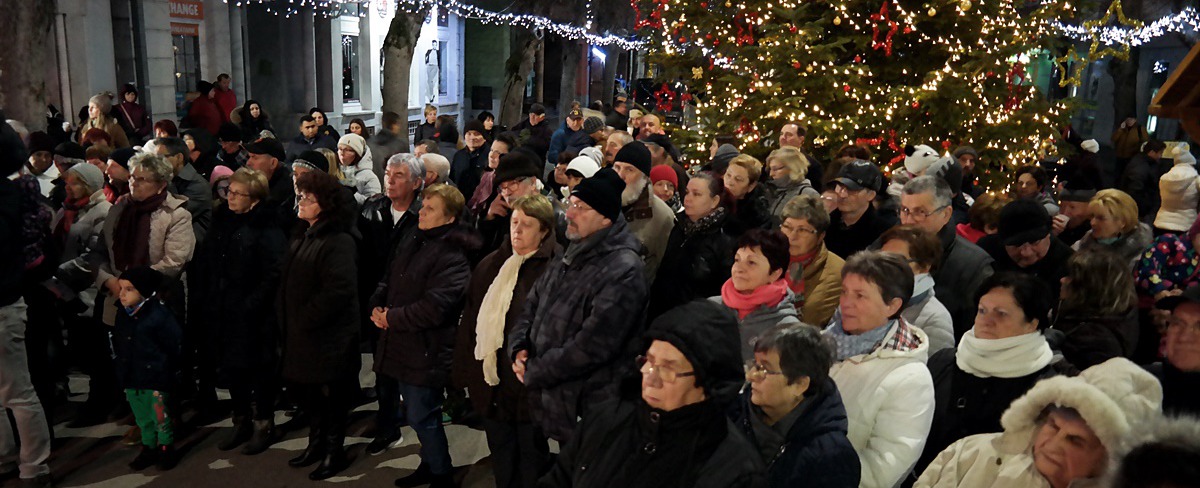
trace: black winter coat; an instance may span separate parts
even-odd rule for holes
[[[948,310],[952,318],[956,340],[973,326],[976,311],[975,294],[982,281],[993,274],[992,259],[984,250],[957,234],[953,225],[947,224],[937,233],[943,247],[942,264],[930,274],[935,282],[934,292],[937,298]]]
[[[112,342],[117,376],[120,386],[125,389],[140,389],[171,392],[177,384],[175,380],[181,351],[182,331],[174,316],[157,298],[151,297],[132,317],[122,309],[118,310],[112,335]]]
[[[418,230],[401,242],[385,276],[371,299],[371,308],[387,307],[387,329],[381,332],[375,357],[374,370],[409,385],[442,388],[447,382],[452,365],[455,334],[471,272],[466,253],[478,247],[480,239],[470,230],[456,222],[427,230]]]
[[[836,210],[830,213],[831,224],[824,241],[829,251],[844,259],[849,259],[854,253],[867,249],[886,231],[899,223],[894,213],[878,211],[873,205],[868,207],[864,214],[851,227],[845,224],[840,210]]]
[[[272,302],[278,290],[280,270],[287,241],[274,210],[261,203],[243,215],[235,214],[224,203],[215,210],[212,227],[197,252],[191,270],[195,276],[192,283],[195,303],[202,305],[194,308],[214,348],[216,365],[225,384],[248,370],[264,369],[273,370],[277,361],[279,329],[273,306],[263,306]]]
[[[359,299],[363,309],[364,329],[371,331],[377,330],[369,320],[370,299],[377,289],[389,267],[392,258],[400,242],[410,237],[417,230],[418,214],[422,201],[419,194],[398,222],[394,222],[391,211],[392,201],[382,193],[367,200],[362,207],[358,220],[358,227],[363,237],[359,245]]]
[[[737,237],[754,228],[768,229],[775,225],[774,217],[771,212],[771,196],[769,191],[763,184],[759,184],[742,198],[734,203],[731,209],[731,213],[725,225],[726,232],[731,235]]]
[[[1061,351],[1064,359],[1072,365],[1081,370],[1101,363],[1115,357],[1130,358],[1136,348],[1139,335],[1139,325],[1136,307],[1132,307],[1126,313],[1110,316],[1066,314],[1056,318],[1052,329],[1047,332],[1047,337],[1055,351]]]
[[[1147,370],[1158,378],[1162,386],[1163,392],[1162,410],[1166,414],[1172,416],[1189,415],[1195,417],[1200,417],[1200,387],[1200,372],[1185,372],[1177,368],[1168,362],[1161,362],[1146,366]]]
[[[483,259],[476,268],[469,283],[466,300],[455,343],[453,377],[455,388],[467,388],[475,411],[487,418],[503,422],[530,422],[527,391],[523,383],[518,380],[512,369],[512,360],[506,353],[507,347],[497,352],[497,368],[500,384],[495,386],[488,385],[482,372],[483,361],[475,359],[474,350],[477,344],[476,330],[480,307],[487,292],[504,264],[513,254],[511,242],[505,242],[500,248]],[[504,331],[506,338],[521,317],[529,291],[546,270],[551,262],[561,258],[562,248],[551,235],[542,242],[537,252],[522,263],[512,295],[512,300],[505,316]]]
[[[905,485],[910,485],[942,451],[958,440],[975,434],[1002,432],[1001,417],[1014,400],[1022,396],[1040,380],[1065,373],[1055,362],[1032,374],[1018,378],[978,377],[963,371],[957,366],[955,348],[947,348],[934,353],[927,363],[935,389],[935,407],[932,426],[922,454]]]
[[[1051,303],[1057,304],[1060,290],[1059,282],[1067,274],[1066,263],[1074,251],[1057,236],[1050,236],[1050,246],[1045,257],[1041,260],[1028,267],[1024,268],[1017,265],[1008,254],[1002,241],[997,233],[980,238],[977,245],[990,255],[993,260],[992,267],[995,272],[1013,271],[1031,275],[1046,283],[1053,297]]]
[[[292,172],[283,166],[284,162],[280,161],[280,166],[269,180],[269,191],[267,199],[260,203],[275,210],[279,218],[278,222],[285,233],[290,235],[298,221],[296,209],[296,198]]]
[[[355,287],[357,278],[355,237],[351,234],[349,222],[322,219],[292,239],[282,270],[277,309],[277,318],[282,328],[282,378],[287,381],[304,384],[323,384],[355,377],[361,362],[358,349],[360,335],[357,292]]]
[[[474,193],[483,175],[488,169],[488,146],[484,145],[474,151],[465,148],[456,152],[451,163],[450,178],[458,188],[467,198]]]
[[[639,254],[642,244],[629,232],[624,219],[616,219],[611,227],[573,244],[575,256],[569,248],[563,259],[554,261],[534,285],[527,298],[524,314],[508,338],[510,358],[520,351],[529,352],[525,384],[529,391],[531,415],[549,437],[564,442],[569,439],[579,416],[592,406],[615,397],[619,380],[634,371],[634,358],[640,353],[644,311],[647,295],[644,265]]]
[[[837,488],[854,488],[859,485],[861,470],[859,458],[848,438],[848,419],[840,394],[833,380],[827,380],[822,392],[812,396],[807,396],[798,408],[802,410],[787,433],[785,442],[773,459],[763,459],[771,488],[782,488],[802,486]],[[748,389],[742,396],[740,407],[735,423],[751,443],[758,444],[751,416],[756,415],[751,400],[752,392]]]
[[[729,279],[733,262],[735,239],[722,228],[727,217],[723,217],[712,226],[689,235],[685,235],[684,228],[689,218],[681,212],[677,214],[677,223],[672,230],[651,291],[647,316],[648,322],[670,309],[697,299],[720,295],[721,286]]]
[[[638,390],[634,389],[619,401],[610,400],[592,409],[596,414],[585,417],[577,435],[563,447],[552,468],[538,483],[537,487],[611,487],[634,488],[686,487],[691,488],[766,487],[762,464],[752,444],[746,440],[712,399],[667,412],[651,408],[637,396]]]

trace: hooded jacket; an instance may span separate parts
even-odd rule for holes
[[[921,454],[932,423],[935,396],[931,376],[925,364],[928,354],[928,339],[924,332],[908,325],[901,317],[887,334],[883,342],[869,353],[848,358],[833,365],[829,374],[837,385],[846,406],[849,424],[848,436],[861,460],[860,486],[864,488],[889,488],[897,485],[913,467]],[[836,314],[834,320],[841,320]]]
[[[616,219],[611,227],[600,230],[587,238],[573,243],[562,259],[554,261],[534,285],[527,298],[524,313],[508,338],[510,356],[514,357],[520,351],[528,351],[525,381],[529,394],[531,415],[548,436],[562,442],[569,440],[579,417],[588,407],[616,396],[618,380],[633,370],[647,294],[643,263],[639,253],[642,244],[629,232],[623,219]]]
[[[1177,148],[1173,167],[1159,178],[1159,189],[1161,200],[1161,204],[1154,221],[1154,227],[1162,229],[1180,232],[1186,232],[1197,218],[1197,208],[1200,204],[1200,175],[1195,168],[1196,159],[1188,154],[1178,154],[1179,148]]]
[[[744,360],[753,359],[754,355],[753,340],[769,329],[782,324],[796,324],[800,323],[794,304],[794,294],[788,287],[784,296],[777,304],[770,306],[762,306],[752,311],[738,322],[738,327],[740,335],[742,356]],[[717,303],[736,313],[734,309],[725,305],[721,296],[717,295],[709,298],[710,301]]]
[[[455,332],[461,313],[471,270],[466,254],[478,248],[480,238],[472,230],[456,222],[427,230],[418,230],[400,244],[386,274],[371,299],[370,308],[387,307],[387,328],[381,332],[375,357],[374,370],[408,385],[441,388],[446,384],[452,367]]]
[[[1077,377],[1057,376],[1043,380],[1014,402],[1001,419],[1003,432],[975,435],[959,440],[938,455],[916,482],[915,487],[1048,488],[1050,484],[1035,466],[1032,443],[1040,427],[1039,419],[1047,406],[1054,405],[1075,409],[1107,449],[1111,459],[1122,439],[1135,431],[1140,424],[1159,415],[1163,391],[1153,376],[1127,360],[1117,358],[1085,370]],[[1075,480],[1071,488],[1099,486],[1099,478]]]
[[[1195,486],[1198,482],[1198,465],[1180,466],[1179,463],[1196,459],[1196,453],[1200,452],[1200,420],[1194,416],[1159,417],[1138,429],[1117,449],[1113,458],[1119,461],[1106,485],[1115,488],[1185,486]]]
[[[790,428],[785,434],[784,443],[770,459],[763,459],[771,488],[806,486],[829,488],[853,488],[858,487],[861,467],[857,453],[847,437],[848,421],[840,393],[832,380],[828,380],[815,395],[811,387],[805,398],[789,416],[795,416]],[[762,451],[764,441],[755,434],[769,428],[760,419],[760,409],[751,403],[752,392],[748,390],[743,394],[735,422],[743,434]]]

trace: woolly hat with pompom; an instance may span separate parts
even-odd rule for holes
[[[1180,143],[1173,148],[1170,154],[1176,165],[1181,164],[1196,165],[1196,160],[1190,151],[1190,146],[1186,143]]]

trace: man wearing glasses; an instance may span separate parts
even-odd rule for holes
[[[527,388],[530,399],[530,416],[549,437],[564,443],[571,438],[579,418],[586,415],[586,409],[616,396],[620,380],[632,372],[640,341],[638,337],[647,296],[642,259],[639,255],[642,245],[629,231],[621,212],[621,193],[626,185],[612,169],[605,168],[578,184],[568,199],[566,235],[571,242],[561,260],[555,260],[530,290],[522,316],[509,335],[510,353],[514,361],[513,370]]]
[[[1066,274],[1066,263],[1074,251],[1051,233],[1052,221],[1044,206],[1036,202],[1025,200],[1016,200],[1005,205],[1001,211],[997,234],[981,238],[978,245],[993,258],[994,271],[1014,271],[1033,275],[1046,284],[1053,294],[1052,303],[1057,303],[1060,281]]]
[[[1170,316],[1167,322],[1165,348],[1166,360],[1149,366],[1146,368],[1160,380],[1163,390],[1163,413],[1170,415],[1200,415],[1200,391],[1196,387],[1200,379],[1200,287],[1191,287],[1181,294],[1164,298],[1156,303],[1157,308],[1170,311]]]
[[[938,236],[943,246],[943,261],[930,272],[935,281],[934,293],[950,312],[954,326],[956,339],[972,327],[976,309],[974,298],[975,292],[981,282],[993,273],[991,257],[981,249],[957,234],[952,223],[952,191],[948,183],[939,177],[927,175],[915,178],[904,185],[901,197],[900,218],[902,224],[911,224]]]
[[[831,225],[824,241],[830,251],[844,259],[857,252],[866,249],[884,232],[897,224],[895,216],[878,212],[872,204],[883,183],[883,177],[879,168],[873,163],[862,160],[856,160],[842,167],[833,183],[837,200],[836,209],[830,215]]]

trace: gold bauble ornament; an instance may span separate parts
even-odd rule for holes
[[[806,67],[806,72],[811,73],[813,72],[813,67],[810,65]]]
[[[972,7],[972,3],[971,0],[962,0],[959,4],[960,9],[965,12],[965,11],[969,11]]]
[[[928,15],[932,17],[937,15],[937,10],[934,8],[930,8],[928,11]]]
[[[841,25],[842,21],[843,20],[839,17],[835,17],[835,18],[833,21],[834,25]]]

